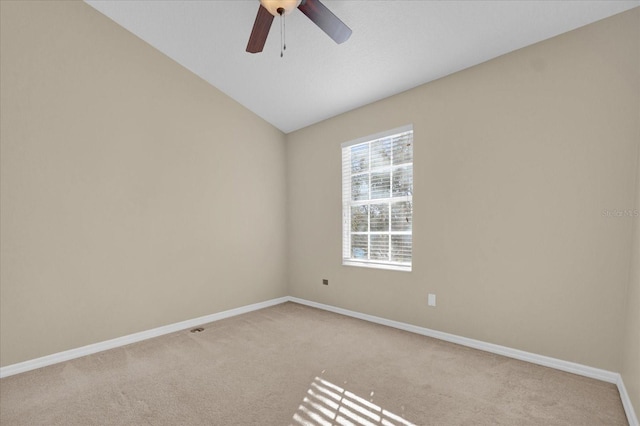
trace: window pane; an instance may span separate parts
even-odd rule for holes
[[[364,175],[352,176],[351,181],[352,182],[351,187],[352,200],[355,201],[361,200],[365,200],[369,199],[369,190],[368,175],[366,174]]]
[[[371,251],[370,258],[378,260],[389,260],[389,239],[388,235],[371,235]]]
[[[399,129],[379,134],[370,138],[364,143],[362,138],[356,142],[346,143],[342,146],[343,234],[343,264],[402,270],[411,270],[412,246],[413,148],[413,132],[410,125]]]
[[[412,244],[412,239],[411,235],[391,235],[391,260],[399,262],[411,262]]]
[[[353,206],[351,209],[351,231],[356,232],[364,232],[368,231],[368,221],[369,217],[368,212],[368,206],[364,205],[365,206]]]
[[[410,202],[396,202],[391,204],[391,231],[410,231],[412,228],[412,213],[411,209],[412,207]]]
[[[371,173],[371,199],[390,198],[390,179],[389,170],[384,172]]]
[[[380,231],[387,232],[389,231],[389,207],[387,203],[383,204],[370,204],[370,218],[371,232],[376,232]]]
[[[412,195],[413,191],[413,166],[407,166],[405,167],[399,167],[393,171],[393,178],[392,197],[398,197],[403,196]]]
[[[377,140],[371,143],[371,168],[387,166],[391,165],[391,152],[392,142],[390,138],[385,139]]]
[[[394,138],[393,143],[393,164],[395,165],[407,163],[411,163],[413,161],[412,134],[406,134],[400,137]]]
[[[368,235],[351,235],[351,254],[352,258],[361,259],[368,259]]]
[[[363,145],[358,145],[351,147],[351,173],[359,173],[363,172],[368,171],[369,167],[369,147],[367,143]]]

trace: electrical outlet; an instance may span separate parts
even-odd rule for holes
[[[322,279],[322,283],[323,285],[327,285],[329,284],[328,279]]]
[[[428,306],[432,306],[435,307],[436,305],[436,295],[434,294],[428,294]]]

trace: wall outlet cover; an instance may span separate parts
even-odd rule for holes
[[[428,305],[431,306],[435,307],[436,305],[436,295],[434,294],[428,294]]]

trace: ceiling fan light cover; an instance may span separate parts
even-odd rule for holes
[[[275,16],[279,16],[278,9],[282,8],[285,11],[284,14],[288,14],[298,7],[302,0],[260,0],[260,2],[264,8],[266,8],[271,14]]]

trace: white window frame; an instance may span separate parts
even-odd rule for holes
[[[383,132],[346,142],[341,145],[342,161],[342,223],[343,233],[342,240],[343,244],[342,259],[342,265],[402,271],[412,271],[412,265],[413,253],[411,253],[411,262],[397,262],[380,260],[364,259],[356,259],[351,256],[351,207],[354,206],[384,203],[389,203],[392,201],[409,201],[413,206],[412,194],[399,197],[395,197],[376,199],[369,199],[361,201],[355,201],[351,200],[351,178],[352,176],[351,167],[345,163],[345,148],[349,148],[356,145],[368,143],[411,131],[413,139],[413,125],[410,124]],[[413,229],[406,231],[389,231],[389,238],[393,235],[413,235]],[[390,165],[391,169],[396,168],[405,167],[410,163],[406,163],[396,166]],[[353,234],[372,235],[371,231],[359,232]],[[411,166],[413,170],[414,161],[412,159]],[[411,221],[413,225],[413,210]],[[389,250],[391,250],[391,243],[389,243]]]

